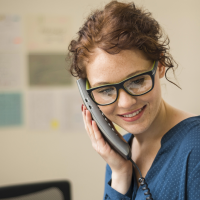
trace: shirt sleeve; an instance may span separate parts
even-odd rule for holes
[[[188,178],[187,189],[187,198],[188,196],[187,200],[189,200],[200,199],[200,160],[199,162],[196,166],[192,171]]]
[[[118,192],[111,187],[111,178],[112,172],[108,164],[107,163],[106,168],[105,182],[104,195],[103,200],[131,200],[133,184],[131,181],[131,185],[129,189],[125,195],[122,194]]]
[[[188,143],[192,146],[192,150],[189,157],[187,172],[188,176],[187,181],[187,200],[189,200],[200,199],[200,124],[198,123],[194,128],[193,133],[188,140],[189,141]]]

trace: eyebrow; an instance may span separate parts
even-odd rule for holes
[[[144,70],[139,70],[137,71],[132,73],[128,75],[122,80],[123,82],[123,80],[127,80],[126,79],[135,75],[140,74],[148,71]],[[103,82],[99,82],[95,83],[92,87],[91,85],[92,88],[104,85],[112,84],[116,84],[115,83]],[[118,83],[122,82],[120,80],[120,82],[118,82]]]

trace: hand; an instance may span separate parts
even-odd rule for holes
[[[130,161],[126,160],[112,149],[108,143],[106,142],[101,133],[96,123],[92,118],[91,114],[90,113],[84,105],[82,113],[85,126],[85,128],[92,143],[93,148],[97,151],[100,156],[106,161],[111,168],[112,172],[112,187],[119,192],[125,194],[129,188],[132,178],[132,164]],[[116,131],[121,139],[124,140],[124,138]],[[114,128],[114,126],[110,120],[110,122],[113,126]]]

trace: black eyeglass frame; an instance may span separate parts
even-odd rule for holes
[[[154,87],[154,81],[157,68],[158,64],[158,61],[154,61],[154,64],[151,70],[140,74],[135,75],[124,80],[118,83],[114,84],[108,84],[100,86],[94,88],[86,89],[88,93],[88,94],[93,101],[98,105],[103,106],[109,105],[113,103],[118,99],[119,93],[119,89],[123,89],[126,92],[132,96],[140,96],[145,94],[151,91]],[[124,83],[133,78],[135,78],[139,76],[141,76],[142,75],[150,75],[150,76],[152,80],[152,85],[151,89],[141,94],[136,95],[132,94],[126,90],[125,86],[124,88]],[[117,93],[116,98],[113,102],[106,104],[101,104],[97,103],[93,97],[92,92],[92,91],[100,88],[106,87],[108,86],[112,86],[116,88]]]

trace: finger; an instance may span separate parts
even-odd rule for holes
[[[86,111],[86,121],[87,127],[91,137],[96,140],[95,137],[92,125],[92,118],[91,114],[87,109]]]
[[[90,124],[88,124],[87,119],[87,115],[91,114],[86,112],[88,112],[86,107],[84,107],[83,110],[82,114],[83,116],[85,127],[85,128],[90,140],[91,140],[92,145],[95,150],[97,149],[96,146],[97,146],[96,141],[93,130],[89,128]]]
[[[84,111],[82,111],[82,115],[84,123],[84,124],[86,131],[88,131],[86,121],[86,117]]]
[[[90,137],[93,147],[97,146],[96,145],[96,140],[92,126],[92,118],[91,114],[87,109],[86,111],[86,123],[89,137]]]
[[[96,140],[101,140],[99,139],[103,138],[101,131],[100,131],[98,126],[96,122],[96,121],[93,120],[92,123],[92,127],[94,131],[94,133]]]
[[[107,142],[106,142],[95,121],[92,121],[92,125],[96,141],[97,145],[97,152],[103,156],[105,156],[109,153],[107,151],[111,149]]]
[[[88,130],[86,120],[86,108],[87,107],[83,106],[82,115],[84,123],[84,125],[87,132]]]
[[[87,119],[86,115],[87,109],[84,105],[83,108],[82,114],[84,122],[85,128],[88,134],[89,134],[89,130],[87,121],[86,117]]]

